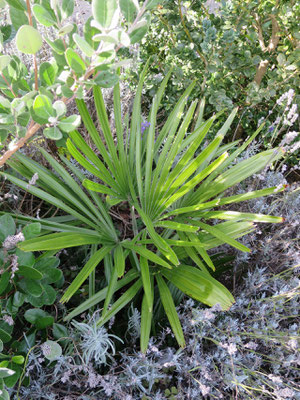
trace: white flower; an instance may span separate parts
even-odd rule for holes
[[[17,244],[18,243],[25,240],[25,238],[22,232],[21,232],[16,235],[11,235],[6,238],[3,243],[3,247],[7,250],[9,250],[15,247]]]
[[[269,374],[268,377],[272,382],[277,383],[282,383],[282,379],[279,377],[272,374]]]
[[[292,398],[294,396],[295,392],[292,390],[288,388],[284,388],[286,389],[281,389],[277,391],[275,391],[276,395],[280,397],[278,398]]]
[[[214,0],[207,0],[205,4],[205,7],[209,10],[207,10],[209,14],[214,14],[215,16],[219,14],[219,10],[221,7],[221,3],[217,2]]]
[[[202,395],[204,396],[208,395],[210,392],[210,387],[200,383],[199,381],[199,385]]]
[[[38,173],[34,173],[34,174],[30,180],[29,181],[27,186],[26,187],[28,190],[31,185],[35,185],[35,184],[37,181],[39,177]]]
[[[228,344],[224,343],[226,344],[221,344],[221,348],[222,347],[227,350],[230,355],[232,355],[237,352],[237,348],[236,344],[232,343]]]
[[[13,326],[14,324],[13,318],[12,317],[8,315],[4,315],[3,318],[3,319],[8,325]]]
[[[41,346],[41,347],[43,354],[45,357],[50,355],[51,353],[51,346],[46,343],[43,343]]]
[[[258,346],[258,344],[254,343],[256,342],[251,341],[247,343],[247,345],[246,343],[244,347],[252,350],[256,350],[256,349]]]
[[[299,132],[293,131],[286,133],[284,140],[284,143],[289,144],[299,135]]]

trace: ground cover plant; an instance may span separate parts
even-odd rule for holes
[[[2,150],[0,232],[0,399],[138,399],[258,398],[267,399],[298,398],[297,370],[299,281],[297,277],[299,258],[299,186],[290,184],[298,172],[297,92],[288,85],[297,83],[296,35],[290,19],[297,7],[281,4],[275,13],[272,3],[250,4],[252,13],[238,16],[239,2],[224,3],[206,2],[199,10],[194,2],[176,2],[179,13],[176,17],[168,2],[125,0],[93,0],[91,4],[83,2],[43,0],[0,0],[4,17],[0,25],[0,131]],[[165,27],[173,20],[180,23],[166,33],[172,37],[172,52],[150,56],[149,41],[154,45],[165,32],[161,29],[153,36],[158,17]],[[124,74],[128,65],[139,72],[134,94],[128,94],[128,71]],[[243,25],[254,18],[255,24],[247,30],[247,46],[254,58],[238,50],[243,42]],[[234,78],[228,72],[236,60],[239,66],[245,58],[253,63]],[[80,2],[88,12],[87,21],[81,24],[73,12]],[[234,108],[237,103],[243,108],[246,102],[252,111],[245,124],[240,121],[246,110]],[[194,34],[200,20],[204,34],[196,47]],[[280,68],[273,66],[277,50],[285,53],[277,59]],[[183,75],[178,72],[178,60],[185,60]],[[201,88],[196,80],[205,65]],[[153,69],[162,74],[151,84]],[[241,141],[240,124],[249,136]],[[265,102],[274,102],[274,107],[267,113]],[[283,89],[282,96],[275,98],[277,85]],[[140,54],[145,60],[143,67],[137,65]],[[220,60],[226,56],[223,71],[219,70]],[[149,36],[138,46],[150,25]],[[255,85],[244,85],[255,76]],[[281,32],[282,26],[286,27],[288,39]],[[245,90],[235,85],[238,78]],[[234,92],[239,100],[229,101]],[[190,46],[184,50],[176,42]]]

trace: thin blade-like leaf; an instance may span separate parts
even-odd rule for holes
[[[101,241],[101,236],[96,236],[88,235],[80,233],[75,233],[66,232],[62,233],[58,233],[50,234],[32,239],[26,240],[18,244],[19,248],[24,251],[37,251],[54,250],[92,244],[99,244]]]
[[[194,299],[210,306],[212,306],[219,303],[223,310],[227,310],[234,303],[234,299],[230,292],[220,283],[208,274],[203,272],[196,268],[185,265],[180,265],[179,267],[171,271],[163,270],[162,273],[165,277],[183,292]]]
[[[77,307],[64,318],[64,321],[68,321],[88,310],[99,303],[105,299],[108,291],[108,287],[105,287],[98,292],[90,298],[85,301]],[[128,272],[126,274],[122,279],[116,282],[115,291],[116,291],[127,285],[139,276],[139,272],[132,269]]]
[[[136,295],[140,289],[141,289],[142,285],[141,279],[138,279],[117,301],[113,304],[112,305],[109,311],[101,318],[97,321],[97,326],[101,326],[103,325],[108,321],[117,313],[129,303]]]
[[[148,260],[144,257],[140,256],[140,262],[141,276],[143,284],[144,291],[149,312],[153,311],[152,310],[153,304],[153,295],[152,291],[150,274],[149,269]]]
[[[105,256],[107,254],[111,251],[111,247],[109,247],[103,246],[103,247],[94,253],[87,262],[73,281],[64,294],[59,302],[63,303],[69,300],[81,286],[91,273],[102,260]]]
[[[225,233],[218,230],[215,226],[211,226],[203,223],[202,222],[198,222],[199,226],[204,230],[219,239],[242,251],[246,252],[250,252],[251,250],[231,237],[226,235]]]
[[[140,342],[141,353],[146,353],[148,347],[150,335],[152,318],[153,315],[152,310],[153,309],[149,310],[149,307],[147,299],[145,294],[144,294],[142,302],[141,313],[141,321]]]
[[[172,296],[168,287],[161,275],[156,275],[156,278],[159,290],[161,301],[163,305],[166,314],[170,323],[173,332],[178,343],[181,347],[185,347],[185,342],[183,332],[175,306]]]
[[[166,268],[172,268],[170,264],[169,264],[164,260],[156,254],[147,249],[143,246],[137,245],[139,244],[134,244],[128,241],[123,241],[122,244],[124,247],[134,251],[135,252],[146,258],[156,264],[158,264],[165,267]]]

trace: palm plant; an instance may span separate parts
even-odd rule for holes
[[[90,291],[88,300],[81,304],[65,318],[69,320],[103,301],[101,316],[97,322],[97,326],[102,326],[142,291],[141,318],[141,350],[146,351],[150,334],[154,303],[160,300],[179,345],[184,346],[184,338],[172,295],[174,286],[187,295],[209,306],[219,303],[223,309],[228,309],[234,301],[230,292],[210,274],[215,268],[207,250],[226,243],[242,251],[251,251],[236,239],[254,230],[253,222],[282,222],[281,217],[226,211],[216,207],[271,194],[277,189],[272,188],[226,197],[224,191],[261,170],[268,164],[281,156],[281,149],[265,151],[233,166],[233,162],[260,132],[261,126],[247,141],[237,148],[237,143],[222,145],[222,141],[236,114],[235,109],[210,144],[201,149],[204,138],[221,113],[215,115],[205,121],[203,117],[204,101],[200,105],[200,112],[193,131],[187,133],[197,105],[194,101],[184,113],[187,99],[195,84],[189,86],[179,100],[159,133],[156,132],[156,118],[162,96],[171,72],[167,74],[153,100],[145,132],[141,135],[141,93],[147,69],[146,65],[140,79],[134,102],[130,125],[122,123],[119,85],[114,86],[114,103],[115,135],[111,130],[100,87],[93,86],[95,105],[102,132],[98,132],[83,100],[76,101],[84,124],[88,131],[96,152],[88,145],[78,131],[70,132],[66,147],[79,166],[60,155],[62,163],[58,162],[45,151],[40,149],[52,170],[44,168],[32,160],[20,154],[9,162],[10,167],[29,180],[33,173],[38,173],[38,181],[34,187],[10,174],[0,173],[18,186],[64,211],[64,216],[40,220],[44,234],[38,238],[21,242],[18,247],[25,251],[54,251],[75,246],[90,245],[90,257],[63,295],[61,302],[67,302],[88,278]],[[95,268],[103,261],[107,286],[95,294]],[[121,208],[126,215],[126,220],[130,227],[128,234],[119,227],[115,215]],[[26,223],[35,219],[18,215],[18,221]],[[96,178],[86,179],[82,167]],[[126,290],[117,298],[117,292],[126,286]],[[225,220],[211,225],[210,219]]]

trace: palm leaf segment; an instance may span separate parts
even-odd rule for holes
[[[224,197],[224,191],[264,168],[269,163],[282,155],[280,150],[269,150],[252,157],[234,166],[230,165],[258,134],[261,127],[243,145],[234,150],[236,143],[222,146],[222,141],[236,114],[237,109],[231,113],[213,141],[203,149],[202,145],[207,133],[220,113],[204,122],[203,115],[204,102],[201,103],[200,114],[193,132],[187,133],[197,107],[194,101],[186,111],[187,99],[195,84],[190,85],[181,97],[158,135],[156,131],[156,118],[162,96],[171,72],[167,74],[153,100],[148,120],[148,129],[141,135],[141,98],[143,82],[147,71],[147,64],[141,77],[136,93],[130,127],[125,133],[122,122],[119,86],[114,87],[114,102],[115,136],[112,133],[100,88],[94,87],[95,104],[102,132],[98,132],[83,100],[77,100],[77,105],[83,121],[93,143],[93,150],[76,130],[71,133],[66,145],[77,165],[61,156],[62,164],[41,149],[53,172],[19,154],[9,165],[28,180],[36,171],[39,177],[37,186],[31,186],[12,175],[5,174],[10,181],[63,211],[67,216],[40,220],[45,234],[39,238],[22,242],[19,247],[25,251],[55,250],[82,245],[92,245],[98,247],[67,290],[60,301],[68,301],[100,263],[102,259],[112,268],[107,287],[94,295],[72,312],[66,319],[72,318],[94,305],[105,300],[102,316],[98,323],[103,324],[129,302],[143,287],[141,349],[146,350],[150,331],[154,300],[154,286],[157,285],[162,303],[179,344],[184,347],[184,339],[170,289],[170,282],[188,295],[210,306],[219,302],[223,309],[228,309],[234,300],[230,292],[210,275],[209,270],[215,268],[207,250],[226,243],[242,251],[251,251],[236,239],[253,230],[253,222],[281,222],[281,218],[264,215],[215,210],[217,206],[251,199],[273,193],[275,188],[266,189],[229,197]],[[123,202],[131,212],[134,237],[122,239],[110,214],[110,206]],[[116,291],[132,282],[132,286],[107,309]],[[82,168],[93,175],[94,179],[87,179],[83,173]],[[213,218],[226,221],[212,225],[208,221]],[[24,224],[33,218],[18,217]]]

